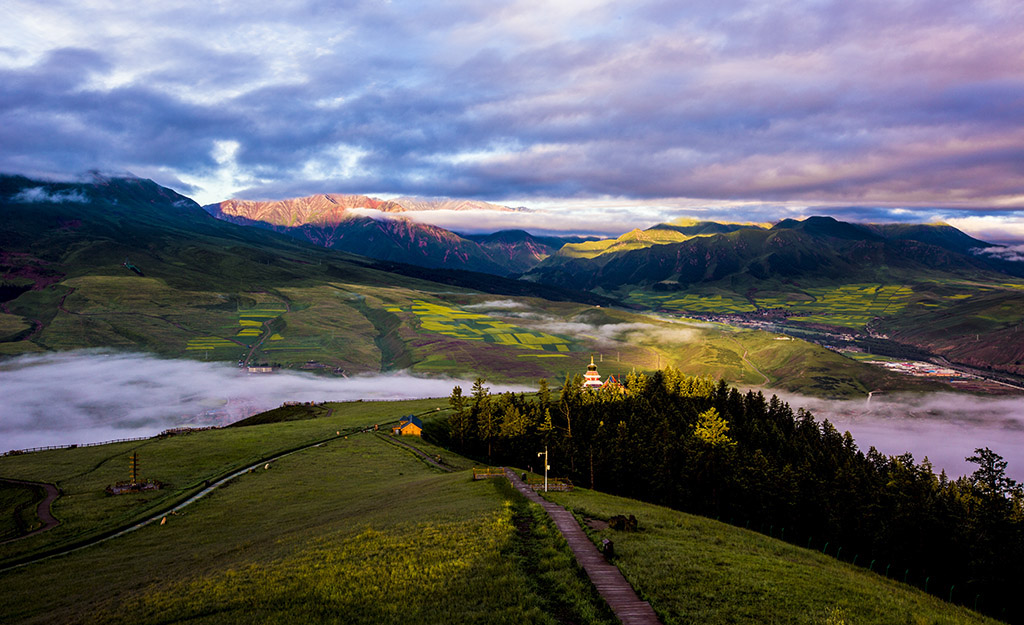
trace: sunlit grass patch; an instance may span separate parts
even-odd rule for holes
[[[221,337],[211,336],[200,337],[189,340],[186,346],[186,351],[201,350],[210,350],[218,348],[231,347],[238,347],[237,344]]]
[[[728,293],[692,293],[663,295],[640,291],[634,291],[627,296],[626,301],[653,308],[709,314],[721,314],[751,312],[755,309],[751,304],[739,295]]]

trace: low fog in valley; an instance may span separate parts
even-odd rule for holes
[[[448,396],[456,383],[468,391],[473,382],[446,378],[425,379],[401,373],[337,378],[327,378],[292,372],[250,375],[228,364],[164,359],[141,354],[86,351],[20,357],[0,363],[0,386],[4,395],[0,410],[0,452],[49,445],[77,444],[152,435],[170,427],[223,425],[289,401],[329,401],[403,399]],[[493,392],[530,390],[526,388],[487,384]]]
[[[289,401],[337,401],[446,397],[457,383],[468,393],[473,381],[444,378],[423,378],[401,373],[338,378],[327,378],[293,372],[249,375],[228,364],[155,358],[144,354],[95,351],[80,351],[12,358],[0,364],[0,386],[5,390],[0,412],[0,452],[46,445],[77,444],[152,435],[170,427],[223,425]],[[990,447],[1009,461],[1008,474],[1024,482],[1024,403],[1016,398],[983,398],[951,394],[907,395],[876,395],[870,400],[827,400],[779,392],[779,396],[796,409],[804,406],[820,420],[829,419],[841,433],[849,429],[861,451],[873,446],[888,456],[910,451],[918,463],[927,456],[937,471],[945,469],[950,478],[973,472],[975,467],[964,460],[978,447]],[[629,323],[587,329],[610,338],[641,330]],[[531,387],[488,384],[492,392],[529,391]],[[680,328],[682,334],[697,330]]]

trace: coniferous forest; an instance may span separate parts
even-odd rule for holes
[[[446,428],[431,432],[461,453],[492,463],[540,469],[539,450],[549,449],[553,476],[569,477],[575,484],[711,517],[813,548],[998,617],[1019,623],[1024,617],[1014,595],[1024,583],[1024,489],[1006,475],[1006,462],[989,448],[978,449],[968,460],[978,466],[972,475],[950,480],[944,472],[937,475],[926,458],[918,462],[911,455],[885,456],[873,449],[859,450],[850,434],[838,432],[827,420],[820,422],[802,408],[794,412],[787,403],[752,392],[743,394],[723,381],[690,377],[672,370],[626,376],[623,389],[609,386],[598,391],[582,390],[582,377],[567,378],[560,394],[553,394],[543,379],[536,395],[512,394],[491,395],[479,378],[467,396],[457,386],[448,400],[452,409]]]

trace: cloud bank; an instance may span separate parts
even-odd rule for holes
[[[849,430],[860,449],[865,452],[873,446],[885,455],[898,455],[910,451],[919,464],[926,456],[933,463],[936,474],[943,468],[951,478],[972,473],[978,466],[965,461],[978,447],[989,447],[1008,461],[1007,473],[1015,479],[1024,483],[1024,403],[1018,398],[986,398],[948,393],[875,395],[870,402],[862,400],[835,401],[782,393],[776,393],[794,408],[803,407],[811,411],[819,421],[827,418],[841,432]]]
[[[277,406],[286,401],[332,401],[402,399],[448,396],[456,383],[468,390],[472,381],[436,378],[421,378],[401,373],[336,379],[289,372],[250,376],[234,367],[219,363],[161,359],[141,354],[79,351],[23,357],[0,361],[0,385],[4,390],[4,400],[0,407],[0,438],[4,451],[50,445],[75,444],[154,435],[169,427],[222,425]],[[522,387],[491,385],[492,392],[533,390]]]

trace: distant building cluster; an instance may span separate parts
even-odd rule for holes
[[[891,371],[908,375],[920,377],[925,377],[971,379],[976,377],[949,368],[937,366],[933,364],[919,361],[901,361],[897,362],[887,361],[877,361],[873,360],[867,362],[870,364],[881,366]]]

